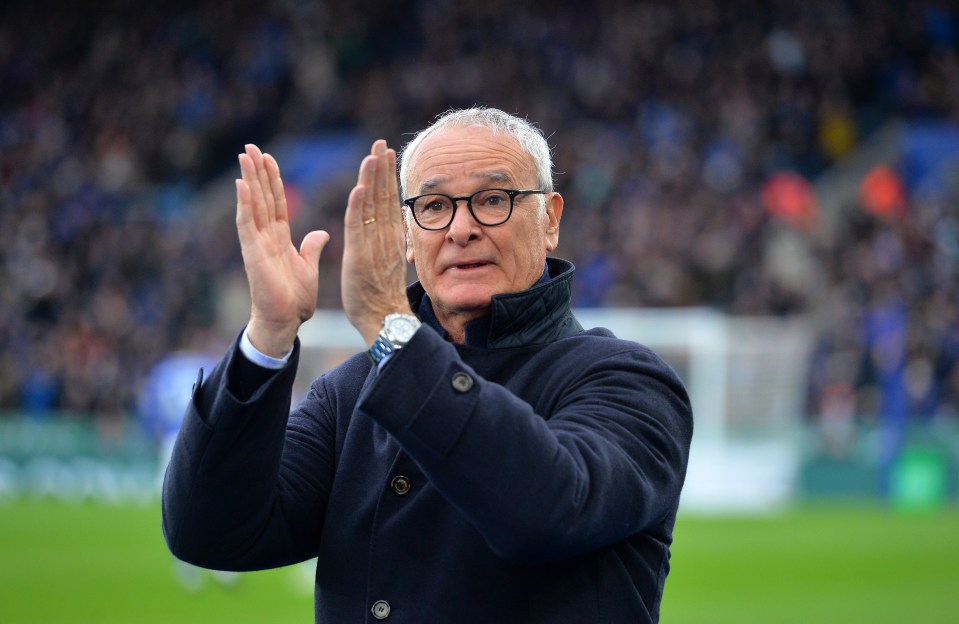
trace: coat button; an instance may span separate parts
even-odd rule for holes
[[[411,488],[410,480],[406,477],[401,475],[397,475],[391,481],[391,487],[395,494],[402,496],[407,494]]]
[[[372,606],[371,611],[374,617],[379,620],[386,619],[390,615],[391,607],[386,601],[381,600],[375,602]]]
[[[473,380],[466,372],[457,372],[452,376],[451,384],[455,391],[462,393],[469,391],[473,385]]]

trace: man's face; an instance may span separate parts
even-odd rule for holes
[[[536,282],[542,274],[547,253],[557,246],[563,199],[557,192],[546,195],[520,195],[516,198],[512,215],[507,222],[496,226],[482,226],[471,216],[465,201],[458,202],[453,222],[444,230],[426,231],[408,219],[407,259],[415,265],[418,277],[431,299],[438,318],[442,323],[456,317],[462,322],[487,314],[492,295],[524,290]],[[434,192],[459,197],[489,188],[536,189],[538,184],[532,159],[510,135],[492,133],[484,128],[451,127],[437,131],[422,141],[412,158],[408,190],[411,196]],[[539,202],[545,196],[547,209],[542,212]]]

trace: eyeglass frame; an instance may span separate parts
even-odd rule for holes
[[[514,189],[492,188],[486,188],[478,191],[468,196],[460,196],[456,197],[440,193],[426,193],[403,200],[403,204],[407,206],[413,219],[420,228],[429,231],[437,231],[445,229],[451,225],[455,217],[459,202],[466,201],[468,211],[475,221],[481,225],[488,227],[494,227],[506,223],[511,218],[515,202],[515,198],[519,195],[538,194],[547,195],[547,191],[539,189],[518,190]],[[510,206],[506,217],[498,223],[490,224],[484,222],[478,218],[472,208],[472,198],[479,194],[490,191],[502,191],[510,197]],[[441,227],[426,227],[421,224],[416,217],[414,206],[417,199],[430,196],[439,196],[448,198],[452,204],[452,209],[449,221]]]

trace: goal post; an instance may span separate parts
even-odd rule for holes
[[[804,397],[814,333],[807,317],[734,317],[709,308],[652,309],[636,308],[586,308],[573,310],[583,327],[607,327],[619,337],[647,345],[674,367],[686,384],[694,410],[694,438],[681,508],[689,512],[768,511],[788,503],[795,494],[801,457]],[[296,392],[305,393],[312,379],[366,346],[340,310],[318,310],[316,315],[301,328],[301,366]]]

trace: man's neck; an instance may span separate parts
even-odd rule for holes
[[[458,344],[466,344],[466,331],[467,325],[472,321],[489,314],[489,308],[466,312],[459,312],[447,313],[439,309],[434,306],[433,311],[436,318],[439,323],[447,333],[448,341]]]
[[[491,306],[463,311],[445,310],[438,306],[424,292],[420,306],[428,306],[428,310],[421,308],[417,312],[422,320],[433,325],[434,329],[442,328],[448,341],[458,344],[466,344],[468,336],[468,325],[473,324],[471,330],[475,339],[479,331],[484,337],[489,330],[489,322],[472,322],[489,317]],[[545,264],[543,273],[531,287],[547,282],[550,278],[548,264]]]

